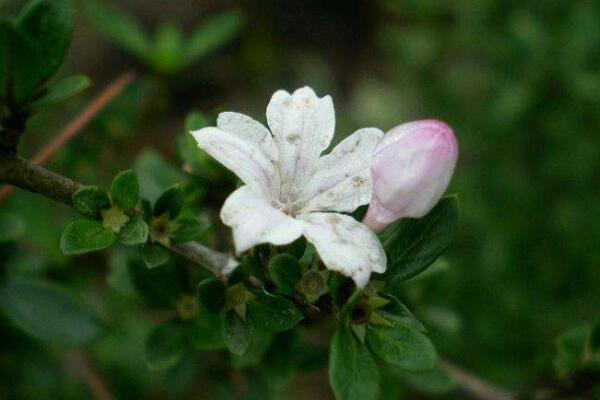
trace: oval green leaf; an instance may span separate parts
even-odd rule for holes
[[[379,357],[388,363],[408,371],[415,372],[432,370],[435,366],[437,361],[437,353],[432,343],[429,338],[412,327],[391,319],[392,327],[376,326],[368,328],[366,337],[367,343],[373,352]]]
[[[115,243],[116,238],[112,230],[104,228],[101,222],[89,220],[76,220],[69,224],[63,233],[60,240],[60,247],[63,254],[68,255],[76,255],[99,250],[106,248]]]
[[[10,281],[0,288],[0,307],[4,314],[18,327],[33,337],[45,343],[66,346],[76,346],[91,342],[99,336],[103,326],[92,309],[71,293],[56,285],[47,282],[36,280],[19,278]]]
[[[111,190],[111,197],[114,203],[120,208],[125,211],[129,210],[137,205],[139,197],[139,186],[137,177],[134,171],[130,169],[130,170],[123,171],[116,175],[112,182],[110,192]]]
[[[381,378],[377,364],[367,346],[359,343],[348,329],[343,328],[339,328],[334,335],[331,344],[329,363],[329,379],[334,393],[337,400],[354,400],[356,399],[367,400],[377,399],[379,392],[379,387]]]

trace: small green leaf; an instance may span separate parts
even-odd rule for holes
[[[197,240],[208,231],[209,225],[206,221],[201,221],[195,218],[187,218],[179,218],[176,222],[178,226],[171,236],[172,241],[176,243],[185,243],[191,241]]]
[[[243,356],[237,356],[232,354],[231,360],[234,367],[241,368],[256,367],[260,365],[263,357],[267,351],[271,343],[272,335],[268,332],[263,331],[254,326],[254,328],[250,344]]]
[[[60,245],[63,254],[68,255],[76,255],[99,250],[106,248],[115,243],[116,237],[112,231],[103,227],[101,222],[89,220],[76,220],[69,224],[61,236]]]
[[[182,66],[186,67],[191,65],[201,57],[207,54],[232,39],[242,25],[243,20],[241,14],[235,11],[228,11],[221,14],[213,16],[201,26],[193,33],[188,41],[183,55]]]
[[[12,22],[0,18],[0,61],[2,61],[2,65],[0,65],[0,88],[3,90],[2,95],[8,94],[16,105],[20,105],[30,98],[44,79],[45,72],[41,55],[29,40],[15,26]]]
[[[0,243],[14,241],[23,235],[25,231],[25,225],[23,219],[16,215],[9,213],[0,213]]]
[[[591,351],[595,353],[600,353],[600,320],[598,320],[592,327],[589,338],[589,346]]]
[[[123,227],[120,231],[118,236],[119,240],[122,244],[131,246],[136,245],[142,244],[146,242],[148,238],[149,230],[148,226],[144,220],[140,217],[134,217],[129,220]]]
[[[102,326],[92,309],[72,294],[61,287],[47,282],[37,280],[18,278],[10,281],[0,288],[0,307],[4,314],[17,326],[30,335],[43,342],[67,346],[76,346],[91,342],[100,334]]]
[[[224,316],[222,324],[222,335],[225,345],[232,354],[240,357],[244,355],[250,346],[254,330],[251,317],[244,320],[234,311],[229,311]]]
[[[75,209],[83,215],[88,217],[95,218],[100,217],[100,211],[111,207],[110,199],[107,193],[99,187],[95,186],[84,186],[72,195],[73,205]]]
[[[170,219],[176,218],[179,214],[183,206],[183,194],[181,189],[178,184],[164,191],[157,200],[155,204],[153,212],[155,216],[160,216],[164,214],[168,213]]]
[[[145,354],[148,367],[152,370],[163,370],[171,368],[180,362],[183,357],[185,348],[184,325],[178,320],[174,319],[166,322],[158,326],[151,332],[146,341],[145,346]]]
[[[30,104],[29,108],[34,110],[49,105],[58,103],[68,99],[74,96],[89,87],[91,82],[87,76],[81,75],[75,75],[50,83],[45,89],[42,95]]]
[[[138,22],[120,10],[103,5],[98,2],[87,1],[82,4],[86,5],[86,14],[98,31],[118,46],[132,53],[143,60],[148,56],[151,46],[148,36]]]
[[[354,309],[359,302],[362,298],[363,294],[362,290],[357,289],[353,293],[343,306],[340,312],[340,322],[343,324],[347,324],[352,313]]]
[[[441,200],[435,208],[427,215],[420,219],[404,219],[389,226],[381,234],[382,243],[388,258],[387,270],[385,274],[387,285],[391,286],[415,276],[424,270],[436,260],[446,249],[452,241],[457,231],[458,225],[458,201],[456,196],[450,196]]]
[[[307,243],[306,238],[301,237],[290,244],[282,246],[278,249],[280,252],[289,254],[298,259],[302,257],[306,251]]]
[[[361,345],[348,329],[340,327],[334,335],[331,344],[329,363],[329,380],[334,393],[337,400],[353,400],[357,399],[366,400],[372,400],[377,398],[379,392],[380,376],[378,366],[366,345]]]
[[[122,210],[126,211],[131,209],[137,205],[139,198],[139,186],[137,177],[134,171],[130,169],[130,170],[123,171],[116,175],[112,182],[110,191],[112,200],[115,204],[119,206]]]
[[[567,374],[580,368],[583,367],[586,350],[586,342],[589,336],[590,330],[589,326],[581,326],[569,330],[563,334],[558,338],[556,343],[557,353],[555,360],[555,364],[556,368],[560,374]]]
[[[19,14],[17,21],[18,27],[32,43],[41,56],[43,62],[37,66],[40,81],[46,80],[56,72],[62,63],[68,51],[74,27],[74,8],[71,0],[34,0]]]
[[[185,53],[182,49],[183,42],[180,30],[177,25],[170,23],[164,23],[159,26],[155,36],[154,45],[149,61],[152,67],[159,72],[166,73],[174,73],[181,68],[181,61]]]
[[[374,353],[386,362],[403,369],[414,372],[431,370],[435,367],[437,360],[437,354],[435,349],[429,338],[410,326],[395,321],[391,321],[393,326],[389,327],[379,326],[373,326],[368,329],[366,338],[369,346]]]
[[[293,302],[284,298],[261,293],[251,303],[251,311],[257,327],[268,332],[275,333],[291,329],[303,319],[303,315]]]
[[[221,315],[209,313],[205,310],[201,309],[197,317],[195,318],[188,324],[186,329],[188,340],[195,349],[203,351],[210,351],[223,349],[225,346],[221,332]]]
[[[153,202],[157,199],[164,190],[180,182],[184,179],[183,173],[166,162],[160,154],[152,150],[144,150],[136,159],[135,167],[140,185],[140,192],[142,197]]]
[[[197,297],[198,301],[208,312],[215,313],[219,313],[224,308],[226,301],[226,289],[224,284],[217,278],[208,278],[199,283],[197,287]]]
[[[147,243],[140,247],[141,256],[143,260],[148,267],[149,268],[154,268],[162,265],[168,262],[170,258],[170,254],[162,245],[150,243]]]
[[[198,130],[209,125],[209,119],[201,113],[197,112],[190,112],[186,117],[184,125],[186,131],[185,133],[188,137],[190,131]]]
[[[302,272],[298,260],[294,257],[288,254],[280,254],[273,257],[269,262],[268,269],[271,279],[282,293],[289,295],[293,295],[296,287],[302,276]]]
[[[421,392],[437,396],[441,396],[450,392],[456,388],[456,384],[449,372],[439,367],[437,367],[431,371],[419,372],[417,373],[397,370],[397,373],[400,378],[409,385]]]
[[[134,259],[127,261],[127,267],[131,282],[139,296],[149,307],[157,309],[171,309],[175,307],[182,295],[182,271],[175,266],[171,265],[166,265],[159,268],[148,269],[141,261]]]

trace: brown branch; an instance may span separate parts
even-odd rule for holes
[[[440,366],[450,374],[456,382],[458,389],[471,398],[479,400],[515,400],[516,396],[511,392],[505,389],[496,387],[459,367],[447,361],[440,361]]]
[[[89,105],[59,133],[56,137],[34,156],[33,161],[40,166],[45,164],[55,153],[73,138],[99,113],[123,91],[135,78],[134,72],[125,72],[118,77],[113,81],[93,99]],[[13,187],[7,186],[0,190],[0,203],[10,197],[14,189]]]
[[[9,158],[0,158],[0,183],[7,183],[42,195],[68,205],[72,205],[72,194],[84,185],[48,170],[32,162],[19,157],[11,157]],[[236,261],[227,255],[217,252],[194,241],[179,245],[172,245],[168,248],[193,262],[202,266],[220,276],[227,275],[237,265]]]
[[[73,350],[66,354],[64,361],[64,366],[66,370],[76,377],[82,380],[88,387],[96,400],[114,400],[115,398],[109,390],[103,378],[96,369],[87,354],[80,350]]]
[[[72,204],[71,195],[79,189],[82,185],[68,178],[50,171],[28,160],[18,157],[11,157],[9,158],[0,158],[0,182],[9,184],[20,187],[27,190],[44,195],[44,196],[68,205]]]

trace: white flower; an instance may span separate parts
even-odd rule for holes
[[[198,146],[236,174],[245,184],[230,195],[221,210],[221,217],[224,223],[232,228],[236,252],[240,253],[258,244],[269,243],[276,245],[289,244],[303,235],[314,245],[327,268],[352,277],[358,287],[365,287],[372,271],[383,273],[386,267],[386,255],[377,237],[369,228],[342,212],[351,212],[370,201],[372,188],[370,162],[374,147],[384,134],[379,129],[371,128],[360,129],[337,145],[329,154],[321,156],[322,152],[329,147],[334,133],[335,118],[333,105],[330,95],[319,99],[311,88],[305,86],[291,94],[282,90],[275,92],[267,107],[266,114],[270,132],[260,123],[245,115],[229,112],[221,113],[217,120],[217,127],[208,127],[192,132]]]

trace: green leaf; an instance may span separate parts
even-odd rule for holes
[[[589,326],[581,326],[572,329],[563,334],[558,338],[556,343],[557,353],[555,360],[555,366],[559,373],[560,374],[565,374],[577,370],[583,366],[586,350],[586,344],[590,331]]]
[[[197,287],[197,296],[198,302],[209,312],[214,313],[218,313],[225,307],[226,297],[225,286],[218,278],[208,278],[199,283]]]
[[[166,322],[158,326],[151,332],[146,341],[145,346],[145,356],[148,367],[152,370],[164,370],[172,367],[179,363],[183,357],[185,348],[184,327],[180,320],[174,319]]]
[[[75,220],[67,226],[60,239],[60,246],[61,250],[64,255],[76,255],[99,250],[106,248],[115,243],[116,239],[115,234],[109,229],[104,228],[101,222],[97,221],[87,220]]]
[[[91,82],[87,76],[81,75],[74,75],[51,83],[47,86],[41,96],[34,101],[29,106],[30,109],[38,109],[45,106],[55,104],[66,100],[74,96],[89,87]]]
[[[119,10],[102,5],[98,2],[86,2],[86,13],[89,19],[97,30],[116,45],[130,52],[141,59],[145,59],[149,54],[151,48],[151,44],[148,36],[139,23],[126,14]]]
[[[245,353],[241,356],[232,355],[231,357],[232,365],[237,368],[241,368],[256,367],[260,365],[263,357],[267,351],[272,341],[272,335],[268,332],[258,329],[255,325],[254,328],[250,344]]]
[[[75,346],[88,343],[97,338],[102,329],[102,325],[91,308],[76,297],[59,286],[38,280],[19,278],[10,281],[0,288],[0,307],[3,312],[14,324],[27,333],[39,340],[47,343],[68,346]]]
[[[137,173],[140,184],[141,196],[142,197],[154,202],[164,190],[180,182],[184,179],[183,173],[166,162],[159,153],[152,150],[145,150],[136,158],[135,170]]]
[[[255,321],[256,326],[260,329],[273,333],[279,332],[291,329],[303,319],[303,315],[293,302],[284,298],[261,293],[250,303],[252,315]]]
[[[208,351],[219,350],[225,348],[223,337],[221,331],[222,319],[221,315],[209,313],[206,310],[200,309],[198,316],[188,323],[186,330],[189,343],[197,350]]]
[[[131,281],[139,296],[149,307],[157,309],[170,309],[174,307],[180,298],[182,293],[182,271],[176,267],[171,265],[166,265],[159,268],[148,269],[142,262],[133,259],[128,261],[127,267]]]
[[[345,324],[347,323],[354,309],[361,299],[363,294],[362,290],[356,289],[352,294],[346,302],[342,308],[340,312],[340,323]]]
[[[437,396],[440,396],[448,393],[452,391],[456,388],[456,383],[450,374],[446,371],[438,367],[430,371],[416,373],[399,370],[395,371],[400,378],[409,385],[421,392]]]
[[[456,196],[443,198],[430,213],[421,219],[403,219],[385,229],[381,235],[382,242],[388,258],[387,270],[385,274],[387,285],[391,286],[408,279],[420,273],[430,265],[443,253],[453,240],[458,228],[458,201]]]
[[[377,399],[379,391],[380,377],[378,366],[366,345],[361,345],[349,330],[341,327],[337,330],[332,339],[329,360],[329,380],[334,393],[337,400],[353,400],[357,399],[366,400]]]
[[[192,137],[189,133],[191,131],[198,130],[209,125],[210,124],[208,118],[201,113],[197,112],[190,112],[186,117],[184,125],[185,125],[186,135]],[[197,144],[196,147],[197,149]]]
[[[17,20],[17,24],[21,31],[30,39],[41,56],[43,63],[38,66],[42,80],[46,80],[54,74],[61,65],[67,53],[74,27],[74,8],[71,0],[34,0],[22,11]]]
[[[201,236],[205,234],[209,228],[209,224],[205,221],[201,221],[195,218],[185,217],[187,218],[179,218],[176,222],[179,226],[176,230],[171,236],[172,241],[176,243],[185,243],[191,241],[198,240]]]
[[[235,36],[242,24],[243,20],[242,15],[235,11],[228,11],[221,14],[213,16],[193,33],[188,41],[184,52],[183,53],[184,57],[182,63],[184,67],[189,66],[203,56],[229,41]]]
[[[137,177],[134,171],[130,169],[130,170],[123,171],[116,175],[112,182],[110,191],[112,200],[118,206],[125,211],[132,209],[137,205],[139,198],[139,186]]]
[[[147,241],[149,232],[149,228],[146,222],[140,217],[133,217],[126,223],[120,231],[118,236],[119,240],[122,244],[131,246],[145,243]]]
[[[425,335],[408,325],[392,320],[392,327],[376,326],[370,327],[367,331],[367,342],[372,351],[383,360],[390,364],[409,371],[415,372],[431,370],[435,367],[437,360],[437,353],[432,343]]]
[[[293,295],[296,287],[302,276],[302,272],[298,260],[294,257],[288,254],[281,254],[273,257],[270,261],[268,267],[269,274],[271,279],[282,293],[289,295]]]
[[[183,41],[178,26],[170,23],[164,23],[159,26],[155,37],[153,50],[149,60],[152,67],[159,72],[168,73],[175,73],[181,66],[181,60],[185,53],[182,49],[182,45]]]
[[[83,215],[93,218],[99,217],[101,209],[107,209],[111,207],[109,196],[104,190],[96,186],[84,186],[72,195],[73,205],[75,209]]]
[[[162,245],[151,243],[146,243],[140,247],[140,252],[143,260],[148,267],[149,268],[154,268],[162,265],[168,262],[170,258],[170,255],[167,249],[165,249]]]
[[[10,213],[0,213],[0,243],[14,241],[21,237],[25,232],[25,224],[22,218]]]
[[[34,46],[31,41],[22,34],[12,22],[6,20],[0,19],[0,61],[2,61],[2,65],[0,65],[0,86],[3,96],[6,92],[13,103],[20,105],[32,96],[34,92],[44,79],[43,62],[39,53]],[[10,83],[10,87],[6,86]]]
[[[244,355],[250,346],[254,330],[251,318],[243,319],[233,310],[226,313],[223,319],[222,326],[222,335],[225,345],[230,352],[235,355],[240,357]]]
[[[598,320],[592,327],[589,337],[589,346],[591,351],[595,353],[597,352],[600,353],[600,320]]]
[[[176,185],[163,192],[157,200],[154,207],[153,214],[156,216],[160,216],[166,213],[168,213],[170,219],[176,218],[179,214],[183,206],[183,193],[179,185]]]

